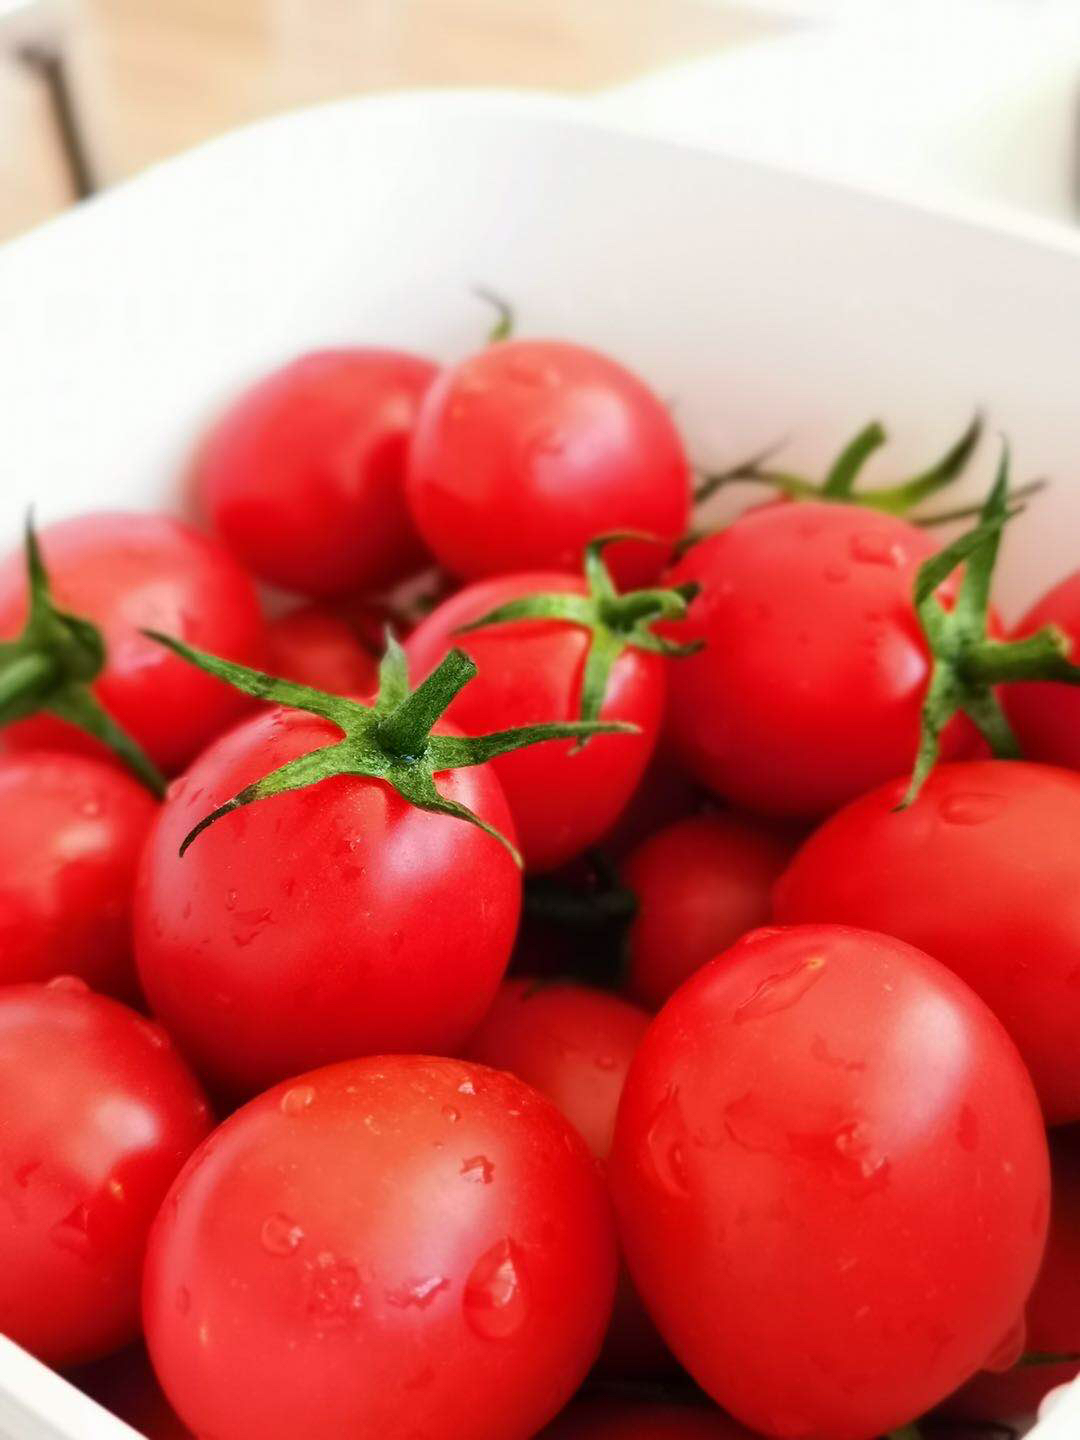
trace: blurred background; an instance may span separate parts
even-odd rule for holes
[[[299,105],[394,87],[456,85],[543,88],[581,96],[622,122],[918,197],[1019,208],[1057,222],[1076,223],[1080,208],[1080,0],[768,0],[743,5],[717,0],[0,0],[0,239],[8,238],[68,206],[80,191],[117,182],[154,162],[247,121]]]

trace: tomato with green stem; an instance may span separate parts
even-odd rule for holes
[[[1010,685],[1002,698],[1006,713],[1024,753],[1030,759],[1080,770],[1080,691],[1045,682]],[[1012,637],[1017,640],[1025,640],[1052,627],[1057,631],[1066,657],[1073,660],[1080,645],[1080,574],[1079,570],[1063,580],[1032,606],[1013,630]]]

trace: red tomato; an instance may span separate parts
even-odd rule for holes
[[[686,620],[668,628],[679,641],[704,640],[705,647],[670,669],[669,731],[680,760],[701,784],[751,811],[805,818],[818,816],[913,766],[931,660],[912,605],[915,572],[937,547],[925,532],[900,519],[852,505],[801,503],[761,506],[692,548],[670,573],[670,583],[697,582],[703,587]],[[959,733],[954,725],[946,733],[954,747]]]
[[[574,740],[548,744],[500,756],[492,763],[506,793],[528,870],[551,870],[584,851],[610,828],[636,788],[660,733],[666,694],[667,660],[661,655],[630,646],[621,652],[611,670],[600,720],[633,722],[641,733],[598,736],[581,749]],[[459,628],[520,596],[548,593],[585,593],[585,582],[579,575],[532,573],[479,582],[454,594],[416,627],[405,646],[414,683],[424,678],[452,647],[462,648],[475,660],[480,672],[450,706],[446,717],[469,735],[542,722],[576,720],[580,715],[582,682],[590,635],[584,627],[557,620],[529,620],[497,624],[463,635]]]
[[[208,1106],[193,1077],[173,1050],[164,1031],[117,1003],[88,991],[81,981],[65,977],[46,985],[11,985],[0,991],[0,1331],[51,1365],[69,1365],[98,1357],[131,1341],[138,1332],[140,1274],[148,1230],[162,1199],[184,1161],[209,1130]]]
[[[615,1271],[614,1231],[604,1187],[583,1143],[551,1104],[511,1076],[450,1060],[393,1055],[348,1062],[311,1073],[262,1095],[228,1120],[193,1159],[176,1184],[151,1237],[144,1288],[144,1319],[150,1354],[167,1393],[194,1433],[224,1440],[342,1440],[346,1436],[378,1436],[385,1440],[524,1440],[568,1400],[596,1354],[610,1310]]]
[[[1002,699],[1009,719],[1027,758],[1080,770],[1080,689],[1053,683],[1013,684],[1002,688]],[[1080,656],[1080,575],[1079,570],[1055,586],[1024,616],[1015,629],[1012,638],[1027,636],[1047,625],[1055,625],[1072,640],[1074,663]]]
[[[206,751],[172,790],[146,845],[135,903],[136,957],[146,996],[201,1071],[229,1093],[247,1094],[317,1063],[386,1050],[452,1051],[473,1031],[493,999],[510,955],[520,909],[521,875],[503,845],[471,824],[413,808],[382,781],[342,775],[228,814],[202,834],[182,859],[178,846],[195,823],[250,782],[298,756],[341,737],[335,726],[306,714],[274,709],[248,719]],[[513,838],[509,813],[495,774],[485,765],[440,776],[440,790]]]
[[[637,897],[638,907],[625,938],[626,987],[632,998],[655,1010],[700,966],[770,917],[771,887],[789,859],[794,845],[777,830],[749,818],[724,813],[695,816],[678,821],[653,835],[628,856],[621,869],[621,878]]]
[[[605,533],[632,529],[660,537],[667,545],[618,544],[607,553],[613,573],[624,588],[655,580],[674,542],[688,528],[691,470],[666,407],[637,377],[600,353],[566,342],[523,340],[493,345],[443,373],[423,401],[409,454],[406,488],[414,516],[428,545],[447,570],[469,579],[532,569],[578,570],[586,543]]]
[[[128,1348],[69,1376],[74,1384],[148,1440],[194,1440],[190,1432],[177,1417],[161,1390],[142,1344]]]
[[[93,690],[106,709],[166,773],[175,773],[251,704],[245,696],[192,667],[140,632],[144,628],[158,629],[228,659],[254,665],[262,660],[263,623],[252,581],[217,543],[167,515],[100,513],[70,519],[46,528],[39,537],[57,605],[96,623],[102,630],[109,659]],[[18,748],[57,748],[98,755],[107,753],[85,733],[42,713],[5,729],[5,742]],[[24,624],[26,605],[25,561],[21,551],[8,557],[0,568],[0,639],[14,637]]]
[[[604,854],[620,859],[658,830],[701,810],[704,800],[702,792],[670,755],[663,735],[633,795],[613,827],[602,839]]]
[[[542,1435],[538,1440],[753,1440],[752,1436],[741,1426],[714,1408],[691,1404],[593,1398],[576,1401]]]
[[[324,605],[309,605],[270,621],[267,627],[267,668],[272,674],[337,695],[367,695],[374,690],[377,679],[377,660],[373,657],[383,649],[380,643],[375,651],[369,649],[350,621]]]
[[[1052,1194],[1049,1237],[1042,1269],[1026,1308],[1026,1351],[1045,1354],[1064,1354],[1080,1352],[1080,1146],[1076,1132],[1059,1132],[1051,1137]],[[978,1421],[1010,1420],[1034,1414],[1046,1393],[1080,1374],[1078,1363],[1057,1365],[1020,1366],[1002,1374],[983,1373],[975,1377],[946,1404],[947,1413]]]
[[[1072,772],[1019,762],[981,761],[940,766],[931,776],[915,804],[899,814],[895,808],[906,786],[900,781],[882,787],[842,810],[806,842],[775,889],[774,914],[781,923],[827,920],[879,929],[919,946],[959,974],[999,1016],[1024,1056],[1051,1124],[1080,1119],[1080,890],[1076,880],[1080,851],[1080,776]]]
[[[410,519],[403,492],[405,454],[420,402],[438,372],[430,362],[406,354],[380,349],[344,349],[309,353],[265,377],[234,403],[203,443],[196,459],[195,479],[211,523],[233,551],[263,580],[315,598],[379,590],[415,572],[424,564],[424,551]]]
[[[5,818],[0,830],[0,984],[47,980],[62,973],[78,975],[94,988],[126,997],[136,994],[131,937],[131,910],[137,860],[157,807],[147,790],[112,764],[89,758],[46,752],[0,755],[0,806]]]
[[[988,1008],[946,967],[891,937],[834,926],[755,931],[689,979],[654,1020],[631,1066],[619,1112],[610,1176],[628,1263],[641,1294],[675,1354],[718,1403],[751,1427],[785,1440],[869,1440],[918,1416],[973,1372],[1011,1330],[1035,1279],[1045,1240],[1050,1195],[1046,1138],[1033,1088],[1010,1039]]]

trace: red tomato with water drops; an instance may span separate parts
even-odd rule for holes
[[[93,688],[103,706],[166,773],[176,773],[251,704],[247,699],[219,681],[197,671],[140,632],[146,627],[178,636],[190,644],[241,663],[258,664],[262,660],[263,621],[251,580],[218,543],[165,514],[97,513],[62,521],[43,530],[39,538],[57,604],[101,627],[108,659]],[[8,747],[61,749],[101,755],[108,753],[85,733],[44,713],[17,722],[2,733]],[[0,639],[16,636],[26,617],[26,572],[22,552],[9,555],[0,568]]]
[[[717,1409],[699,1404],[595,1397],[575,1401],[542,1435],[538,1440],[754,1440],[750,1433]]]
[[[1080,774],[1021,762],[979,761],[939,766],[910,809],[895,811],[906,784],[893,781],[842,809],[806,842],[774,890],[774,915],[779,922],[831,921],[880,929],[927,950],[963,978],[997,1014],[1023,1054],[1051,1124],[1080,1119],[1080,888],[1077,884],[1077,858],[1080,854]]]
[[[1013,1330],[1042,1260],[1050,1201],[1046,1137],[1033,1088],[1014,1046],[993,1014],[951,971],[898,939],[845,927],[819,925],[756,931],[702,969],[674,995],[650,1027],[632,1063],[620,1107],[610,1173],[624,1248],[635,1282],[673,1352],[715,1400],[750,1427],[785,1440],[871,1440],[916,1418],[974,1372]]]
[[[748,810],[796,818],[815,819],[871,787],[911,769],[916,755],[922,705],[930,672],[930,656],[912,605],[916,570],[938,548],[926,532],[900,519],[850,504],[802,503],[761,506],[690,549],[669,574],[670,583],[697,582],[702,588],[685,621],[668,627],[679,641],[704,640],[704,648],[670,668],[668,730],[679,759],[702,785]],[[954,724],[947,728],[943,753],[949,759],[971,728]]]
[[[386,1440],[519,1440],[534,1433],[569,1399],[596,1355],[610,1311],[616,1264],[613,1230],[604,1184],[583,1143],[553,1105],[514,1077],[452,1060],[393,1055],[348,1062],[301,1076],[260,1096],[228,1120],[192,1159],[163,1207],[149,1245],[144,1288],[144,1325],[155,1368],[171,1401],[194,1432],[221,1440],[340,1440],[347,1435],[377,1435]]]
[[[9,985],[0,992],[0,1331],[52,1366],[70,1365],[99,1357],[131,1341],[138,1334],[140,1277],[148,1229],[171,1182],[210,1127],[208,1107],[199,1086],[160,1028],[110,999],[91,993],[80,980],[67,976],[45,985]]]
[[[426,556],[408,512],[403,489],[405,455],[420,403],[438,372],[429,361],[386,349],[343,349],[309,353],[265,377],[232,405],[201,445],[195,464],[195,480],[203,505],[217,533],[256,575],[268,582],[316,599],[380,590],[422,569]]]
[[[382,641],[370,649],[349,619],[322,605],[309,605],[271,620],[267,627],[267,668],[271,674],[337,695],[366,696],[374,689],[377,679],[377,655],[382,653]]]
[[[666,543],[614,545],[609,555],[613,572],[624,587],[652,582],[690,521],[690,468],[668,409],[636,376],[606,356],[578,345],[556,341],[520,340],[493,345],[443,372],[422,404],[408,460],[407,494],[424,541],[447,570],[468,579],[535,569],[578,570],[586,543],[605,533],[636,529]]]
[[[1021,683],[1004,686],[1000,697],[1026,758],[1080,770],[1080,689],[1056,683]],[[1072,659],[1075,664],[1080,655],[1080,576],[1079,570],[1055,586],[1026,614],[1013,631],[1012,638],[1021,638],[1051,624],[1064,632],[1072,643]]]
[[[169,1404],[154,1374],[143,1346],[138,1344],[77,1371],[67,1377],[81,1390],[148,1440],[194,1440],[190,1432],[182,1423]]]
[[[656,1010],[697,968],[770,917],[772,885],[789,861],[795,842],[778,830],[754,819],[729,813],[715,813],[685,818],[650,836],[630,854],[621,867],[622,882],[635,894],[638,907],[625,936],[626,990],[637,1002]]]
[[[0,808],[5,816],[0,832],[0,985],[26,981],[43,981],[62,974],[78,975],[95,989],[126,998],[137,993],[132,952],[131,913],[137,861],[157,807],[147,790],[110,762],[68,754],[30,751],[0,756]]]
[[[136,957],[148,1001],[207,1079],[231,1094],[247,1095],[312,1065],[380,1051],[451,1051],[461,1045],[487,1011],[508,962],[521,909],[521,878],[513,859],[497,840],[461,820],[413,808],[382,780],[337,775],[309,788],[269,798],[222,817],[179,858],[180,843],[197,822],[248,784],[288,761],[341,738],[335,725],[306,714],[275,709],[253,716],[210,747],[171,791],[145,848],[135,904]],[[439,776],[439,790],[512,838],[513,824],[497,778],[488,764]]]

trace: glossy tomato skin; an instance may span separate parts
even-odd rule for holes
[[[27,752],[0,756],[0,808],[5,816],[0,832],[0,985],[49,979],[64,974],[79,976],[95,989],[126,999],[136,994],[131,932],[131,906],[139,855],[157,808],[147,790],[117,767],[102,760],[53,752]]]
[[[1009,719],[1020,742],[1024,755],[1029,759],[1080,770],[1080,689],[1053,683],[1007,685],[1002,690],[1002,699]],[[1032,607],[1015,628],[1013,639],[1027,636],[1047,625],[1057,626],[1071,641],[1073,663],[1080,657],[1080,574],[1079,570],[1060,582]]]
[[[363,643],[357,630],[345,617],[324,605],[314,604],[293,611],[272,620],[267,625],[267,668],[271,674],[336,695],[367,696],[376,689],[378,667],[375,652]]]
[[[39,537],[56,604],[99,625],[109,658],[93,689],[103,705],[168,775],[177,772],[251,704],[246,696],[196,669],[141,633],[144,628],[157,629],[225,658],[247,664],[262,664],[263,621],[251,579],[217,542],[169,516],[152,514],[94,513],[45,527]],[[83,732],[42,713],[5,729],[5,745],[18,748],[54,748],[101,755],[107,752]],[[21,552],[9,555],[0,567],[0,639],[12,638],[23,627],[26,609],[25,561]]]
[[[144,1324],[155,1368],[176,1408],[194,1432],[227,1440],[339,1440],[348,1434],[399,1440],[519,1440],[536,1432],[571,1395],[597,1352],[610,1309],[615,1270],[614,1229],[603,1183],[583,1143],[553,1105],[513,1077],[454,1060],[391,1056],[348,1062],[308,1074],[261,1095],[226,1122],[191,1161],[162,1210],[148,1252],[144,1293]]]
[[[621,869],[622,882],[635,894],[638,907],[625,936],[626,990],[637,1002],[655,1011],[696,969],[771,916],[771,888],[790,857],[795,844],[782,831],[752,818],[728,812],[689,816],[655,833],[629,854]]]
[[[748,1431],[715,1408],[699,1405],[642,1400],[637,1401],[598,1397],[580,1400],[571,1405],[542,1435],[538,1440],[755,1440]]]
[[[0,1234],[0,1331],[52,1366],[69,1365],[96,1358],[129,1343],[138,1332],[140,1274],[148,1229],[173,1178],[210,1127],[208,1107],[199,1086],[161,1029],[116,1002],[91,992],[75,978],[62,978],[45,985],[13,985],[0,988],[0,1184],[5,1205]]]
[[[680,641],[704,641],[704,648],[670,668],[668,730],[677,756],[699,783],[740,807],[766,814],[812,819],[912,767],[916,751],[921,706],[929,674],[929,655],[913,609],[912,590],[917,568],[937,548],[926,532],[894,517],[843,504],[804,503],[761,506],[690,549],[670,573],[670,583],[697,582],[702,588],[685,621],[669,628]],[[945,754],[951,754],[962,731],[951,725],[945,735]]]
[[[654,581],[674,543],[688,527],[691,471],[667,408],[637,377],[599,352],[562,341],[520,340],[491,346],[443,373],[424,399],[410,449],[406,490],[418,526],[432,552],[447,569],[467,580],[533,569],[579,570],[585,545],[601,534],[631,529],[660,537],[666,545],[621,544],[608,550],[609,563],[624,589]]]
[[[383,782],[345,775],[228,814],[200,835],[182,859],[177,855],[183,837],[199,820],[254,779],[340,736],[335,726],[299,712],[274,709],[245,721],[207,750],[170,792],[144,850],[135,903],[136,958],[145,995],[203,1075],[224,1092],[242,1097],[318,1063],[387,1050],[453,1051],[475,1028],[494,996],[511,953],[521,902],[521,874],[504,846],[465,821],[412,808]],[[439,788],[512,838],[513,824],[497,779],[486,765],[439,776]]]
[[[639,733],[598,736],[581,749],[574,741],[547,743],[498,757],[492,764],[505,790],[528,870],[551,870],[580,854],[610,828],[633,794],[660,735],[667,688],[667,662],[663,656],[627,647],[613,665],[600,719],[636,724]],[[458,645],[474,659],[480,672],[457,696],[446,717],[469,735],[523,725],[579,719],[583,675],[589,637],[584,628],[561,621],[531,620],[495,625],[462,635],[459,629],[513,599],[540,593],[585,593],[582,577],[550,572],[534,572],[478,582],[450,597],[417,626],[405,645],[414,684],[426,677],[449,650]]]
[[[376,590],[414,574],[424,563],[424,552],[408,512],[403,491],[405,454],[420,402],[437,374],[436,366],[415,356],[380,349],[341,349],[307,354],[265,377],[233,404],[203,443],[196,459],[195,478],[201,501],[217,533],[253,572],[263,580],[317,599]]]
[[[833,921],[879,929],[919,946],[959,974],[999,1016],[1027,1061],[1050,1124],[1080,1119],[1080,1054],[1075,1043],[1080,1021],[1080,894],[1076,882],[1076,858],[1080,853],[1080,777],[1071,771],[1019,762],[979,761],[939,765],[910,809],[895,812],[905,784],[895,781],[866,795],[835,815],[805,843],[774,890],[774,915],[779,922]]]
[[[757,930],[694,975],[662,1009],[637,1052],[622,1096],[610,1174],[624,1247],[636,1284],[675,1354],[718,1403],[752,1428],[786,1440],[871,1440],[921,1414],[979,1367],[1012,1328],[1037,1273],[1046,1235],[1049,1183],[1045,1133],[1033,1089],[1013,1044],[991,1012],[944,966],[893,938],[833,925]]]

